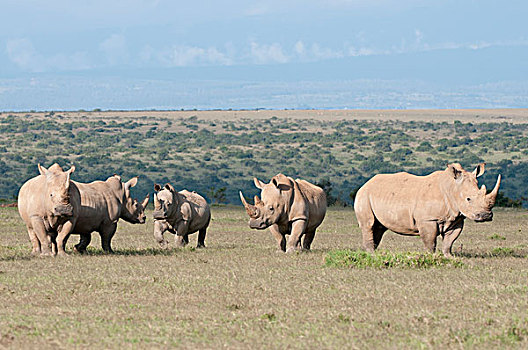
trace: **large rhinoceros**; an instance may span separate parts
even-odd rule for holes
[[[277,241],[280,250],[290,253],[302,249],[309,250],[317,229],[325,217],[327,205],[325,192],[319,187],[300,179],[295,180],[282,174],[278,174],[271,179],[270,183],[266,184],[254,177],[254,185],[261,190],[261,199],[256,195],[254,199],[255,205],[249,205],[240,191],[240,197],[250,218],[249,224],[250,228],[262,230],[269,227],[272,234]],[[286,244],[286,235],[291,235]],[[303,243],[301,249],[301,239],[304,235]]]
[[[33,248],[32,254],[52,255],[56,253],[63,254],[66,241],[75,224],[78,209],[80,205],[80,195],[77,188],[70,179],[70,175],[74,172],[75,166],[71,167],[68,171],[64,171],[56,162],[48,169],[38,164],[40,175],[29,180],[21,187],[18,197],[18,207],[19,213],[26,225]]]
[[[195,192],[191,192],[184,190],[177,192],[172,185],[167,183],[163,188],[159,184],[155,184],[154,205],[153,217],[154,219],[154,236],[162,248],[167,248],[168,243],[163,236],[164,232],[168,231],[175,234],[175,242],[178,247],[182,247],[188,244],[188,235],[198,231],[197,248],[205,247],[205,243],[206,231],[210,222],[211,216],[209,206],[204,198]]]
[[[101,239],[102,249],[106,252],[113,252],[111,246],[111,241],[116,231],[118,220],[122,219],[130,223],[137,224],[144,224],[146,218],[144,212],[149,200],[148,194],[141,203],[131,197],[129,189],[137,184],[138,178],[134,177],[124,184],[119,175],[113,175],[105,181],[95,181],[91,183],[83,183],[73,182],[79,190],[81,199],[81,203],[77,220],[72,233],[81,235],[80,242],[75,246],[75,250],[81,253],[85,252],[91,240],[91,233],[95,231],[99,232]]]
[[[404,172],[393,174],[379,174],[373,177],[359,189],[356,195],[354,206],[357,219],[362,232],[363,244],[364,249],[371,252],[377,248],[385,231],[388,229],[403,235],[419,235],[428,251],[435,252],[437,236],[441,235],[443,239],[443,254],[447,257],[451,257],[451,247],[462,231],[465,218],[479,222],[492,220],[492,210],[499,190],[501,179],[500,174],[494,188],[488,195],[484,184],[479,190],[477,177],[483,174],[485,169],[485,163],[479,164],[473,172],[465,171],[458,163],[448,164],[446,170],[434,172],[426,176],[417,176]]]

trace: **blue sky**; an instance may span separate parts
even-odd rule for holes
[[[110,79],[173,79],[231,81],[235,80],[258,81],[271,77],[277,82],[369,79],[418,81],[430,84],[442,83],[455,86],[496,83],[508,81],[523,82],[527,80],[528,32],[525,17],[528,12],[528,3],[520,1],[429,1],[412,0],[392,1],[379,0],[281,1],[200,1],[130,0],[124,1],[0,0],[0,109],[10,109],[6,94],[2,95],[13,79],[25,79],[33,94],[39,94],[39,79],[45,79],[47,86],[56,78],[80,79]],[[35,99],[17,92],[16,106],[31,106]],[[145,100],[145,107],[157,106]],[[97,105],[97,100],[84,102]]]

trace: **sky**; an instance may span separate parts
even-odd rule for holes
[[[528,3],[522,1],[330,0],[203,1],[131,0],[77,0],[0,0],[0,109],[77,108],[103,107],[110,108],[177,108],[181,106],[204,108],[248,107],[248,101],[239,101],[239,105],[208,104],[207,91],[214,85],[214,94],[222,93],[217,83],[250,82],[261,85],[275,82],[268,92],[273,96],[273,89],[297,82],[327,82],[309,94],[325,93],[335,82],[374,81],[390,82],[397,89],[399,82],[419,93],[439,87],[446,94],[451,90],[461,93],[469,88],[492,84],[505,87],[500,93],[509,91],[510,101],[518,97],[515,107],[522,106],[527,102],[523,97],[528,79],[528,27],[525,23]],[[144,90],[156,81],[176,89],[179,97],[162,103],[154,98],[137,96],[135,104],[127,102],[124,86],[135,85]],[[185,81],[203,85],[204,97],[185,104]],[[290,99],[274,104],[264,96],[261,105],[278,108],[299,107]],[[318,108],[342,107],[343,103],[323,102],[316,99]],[[108,89],[103,103],[93,89]],[[479,100],[467,101],[469,105],[478,107]],[[61,98],[61,91],[70,88],[70,92]],[[433,99],[430,104],[446,106]],[[53,100],[53,104],[43,103],[44,99]],[[289,94],[295,96],[294,88]]]

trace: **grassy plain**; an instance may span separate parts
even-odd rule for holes
[[[433,268],[341,268],[325,266],[324,261],[329,252],[339,249],[359,249],[360,236],[353,211],[346,209],[331,209],[315,238],[312,252],[290,255],[277,252],[269,232],[250,231],[244,209],[237,207],[213,207],[211,224],[206,241],[207,249],[159,250],[154,240],[151,219],[144,225],[131,225],[121,221],[113,243],[116,255],[102,254],[99,238],[95,235],[88,255],[51,258],[32,257],[26,232],[15,208],[0,208],[0,347],[17,348],[240,348],[288,348],[297,349],[358,348],[528,348],[528,212],[520,210],[495,210],[494,222],[477,224],[469,221],[453,249],[462,266],[444,266]],[[387,231],[380,248],[394,252],[422,251],[420,238],[400,236]],[[73,235],[68,243],[69,251],[78,238]]]

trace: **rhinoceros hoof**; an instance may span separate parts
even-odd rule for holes
[[[76,245],[76,246],[73,247],[73,252],[75,253],[82,254],[86,253],[86,248],[81,248]]]
[[[299,248],[295,247],[291,247],[287,249],[286,252],[287,254],[298,253],[301,251]]]

